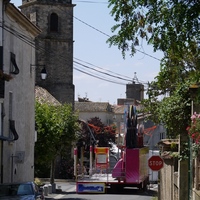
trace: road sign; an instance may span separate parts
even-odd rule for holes
[[[97,147],[95,148],[96,160],[96,167],[99,168],[104,169],[102,168],[107,168],[109,163],[109,148],[107,147]]]
[[[154,155],[150,157],[148,161],[148,165],[150,169],[154,171],[158,171],[162,168],[164,163],[162,158],[161,157],[157,155]]]

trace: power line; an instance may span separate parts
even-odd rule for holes
[[[73,15],[74,18],[84,24],[98,32],[99,32],[104,35],[108,37],[111,37],[109,35],[92,26],[78,18],[74,16]]]
[[[105,74],[105,75],[113,77],[119,79],[127,81],[133,81],[130,79],[125,79],[121,77],[109,74],[110,73],[103,72],[98,70],[85,65],[80,63],[76,61],[73,62],[76,63],[86,68],[90,69],[99,73]]]
[[[104,35],[105,35],[105,36],[110,38],[111,36],[98,29],[91,25],[78,18],[73,15],[74,18],[87,26]],[[147,53],[136,48],[135,49],[135,50],[143,54],[152,58],[156,60],[161,61],[161,60]],[[64,12],[66,12],[60,8],[59,9]]]
[[[24,35],[19,33],[19,32],[14,31],[9,27],[4,26],[6,25],[2,26],[0,23],[0,27],[4,29],[6,31],[15,36],[19,39],[27,44],[32,47],[35,47],[35,43]]]
[[[118,82],[114,80],[109,79],[105,77],[103,77],[99,75],[94,75],[94,73],[88,72],[86,72],[84,68],[84,70],[79,69],[76,67],[73,68],[78,71],[86,74],[99,79],[109,82],[118,84],[125,85],[128,83],[126,82],[127,83]],[[113,77],[113,78],[123,80],[125,80],[121,77],[117,77],[113,75],[107,74],[109,73],[100,72],[100,71],[85,65],[79,62],[75,61],[72,62],[77,65],[78,64],[85,68],[98,72],[98,73]],[[37,49],[38,47],[41,51],[45,51],[45,53],[48,52],[48,53],[52,53],[52,51],[48,51],[42,47],[37,46]],[[59,57],[65,60],[67,58],[61,55],[59,55]],[[130,80],[126,79],[127,82],[127,80],[132,82],[132,80]]]
[[[27,36],[20,33],[14,29],[9,27],[9,26],[4,25],[4,27],[0,26],[1,27],[5,30],[11,34],[15,35],[16,37],[29,45],[36,49],[35,47],[35,43],[27,37]],[[98,70],[81,63],[76,61],[73,61],[73,62],[82,66],[88,69],[98,72],[98,73],[106,75],[111,77],[114,78],[126,81],[132,81],[132,79],[128,77],[130,79],[126,79],[120,76],[122,75],[118,74],[118,76],[117,76],[110,74],[110,73],[117,74],[111,71],[108,71],[109,73],[108,73],[101,71]],[[100,80],[105,80],[109,82],[120,84],[124,84],[122,83],[121,83],[107,79],[104,77]],[[38,46],[38,50],[39,50],[47,52],[45,49]],[[107,71],[107,70],[104,69],[96,66],[96,67],[101,69],[105,71]],[[86,74],[93,76],[93,74],[90,74],[88,71]],[[59,56],[60,57],[63,59],[65,59],[65,57]],[[98,75],[94,77],[96,77],[100,79],[99,77]],[[84,70],[77,70],[82,72]],[[50,50],[48,53],[52,53]],[[80,61],[82,60],[78,59],[76,59]],[[76,68],[75,68],[76,70],[78,69]]]
[[[35,43],[27,37],[19,32],[14,30],[14,29],[7,26],[2,27],[1,25],[0,27],[1,27],[5,30],[11,34],[12,34],[19,39],[37,50],[41,51],[45,53],[52,53],[52,51],[48,51],[42,47],[38,44],[37,47],[35,47]],[[102,68],[96,66],[96,67],[101,69],[105,71],[109,71],[109,73],[108,73],[104,72],[98,70],[81,63],[76,61],[72,61],[76,64],[80,65],[85,68],[98,72],[98,73],[106,75],[116,79],[118,79],[131,82],[132,81],[131,78],[127,79],[120,77],[122,75],[118,74],[120,76],[116,76],[111,74],[110,73],[117,74],[116,73],[109,70],[106,70]],[[126,83],[118,82],[99,75],[94,75],[94,74],[90,72],[85,72],[87,71],[79,69],[75,67],[73,68],[78,71],[88,75],[99,79],[102,80],[113,83],[122,85],[126,85]],[[66,59],[64,56],[60,55],[58,56],[61,57],[59,58]],[[82,60],[78,59],[76,59],[80,61]],[[95,66],[94,64],[93,66]]]
[[[80,72],[88,75],[96,78],[102,80],[113,83],[122,85],[126,85],[126,83],[122,83],[118,82],[103,78],[99,76],[97,76],[93,74],[86,72],[75,67],[73,68]]]
[[[74,18],[84,24],[98,32],[110,38],[111,36],[98,29],[93,26],[89,24],[74,16],[73,15]],[[156,60],[161,61],[161,60],[145,52],[135,48],[135,50],[143,54],[152,58]]]
[[[111,36],[98,29],[91,25],[78,18],[74,16],[73,16],[74,18],[87,26],[106,36],[110,38]],[[135,49],[135,50],[143,54],[156,60],[161,61],[161,59],[156,58],[156,57],[149,54],[136,48]],[[89,1],[78,1],[76,2],[89,3],[97,3],[108,4],[108,2],[103,2]],[[60,8],[58,9],[62,10],[64,13],[65,11]]]
[[[74,59],[75,59],[82,62],[90,65],[94,67],[105,71],[110,72],[117,75],[130,79],[132,78],[129,77],[124,75],[111,71],[104,68],[99,67],[86,61],[84,61],[80,59],[74,57]]]
[[[1,27],[5,30],[11,34],[12,34],[27,44],[36,49],[42,51],[46,53],[47,51],[47,50],[42,47],[39,46],[35,47],[35,42],[29,38],[27,36],[20,33],[14,29],[9,26],[8,26],[4,24],[3,28],[1,24],[0,28]],[[114,78],[126,81],[132,81],[132,79],[126,76],[121,75],[111,71],[107,70],[104,69],[96,66],[90,63],[87,63],[100,69],[106,71],[110,72],[108,73],[104,72],[98,70],[81,63],[76,61],[73,61],[73,62],[82,66],[86,68],[97,72],[111,77]],[[127,84],[123,83],[108,79],[104,77],[100,77],[99,75],[95,75],[91,73],[87,72],[84,71],[77,68],[74,69],[78,71],[94,77],[102,80],[118,84],[126,85]],[[66,59],[66,58],[62,56],[58,56],[61,57],[59,58]],[[119,75],[117,76],[110,74],[111,73]],[[81,60],[76,58],[74,59],[76,59],[83,62],[85,62]],[[49,53],[53,53],[50,51],[47,52]],[[123,77],[127,77],[128,79],[123,78]]]

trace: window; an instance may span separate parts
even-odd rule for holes
[[[56,13],[52,13],[50,17],[50,32],[58,32],[58,15]]]
[[[160,140],[164,139],[165,134],[166,133],[162,132],[160,134]]]
[[[10,73],[15,74],[19,74],[19,69],[16,62],[15,54],[11,52],[11,60]]]

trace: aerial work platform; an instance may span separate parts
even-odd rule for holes
[[[105,167],[101,168],[99,164],[97,168],[93,168],[89,175],[83,174],[77,177],[77,181],[76,188],[77,193],[106,193],[107,189],[111,188],[116,189],[126,187],[134,187],[141,188],[145,189],[149,183],[148,164],[148,159],[149,151],[148,147],[142,147],[144,148],[125,149],[122,156],[116,164],[113,169],[110,169],[108,164],[106,169]],[[104,160],[103,155],[101,159],[102,162]]]

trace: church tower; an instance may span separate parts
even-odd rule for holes
[[[72,0],[22,0],[22,4],[20,7],[22,13],[26,16],[36,25],[40,28],[42,32],[36,39],[36,58],[35,63],[36,79],[36,85],[45,88],[50,93],[59,101],[62,103],[69,103],[74,104],[74,96],[73,73],[73,9],[75,5],[72,4]],[[45,69],[48,75],[45,80],[41,79],[41,71]]]

